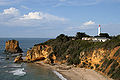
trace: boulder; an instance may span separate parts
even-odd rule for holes
[[[6,40],[5,48],[5,52],[14,53],[22,53],[23,52],[21,48],[19,46],[19,42],[16,40],[8,40],[7,42]]]
[[[22,62],[23,62],[22,55],[21,53],[20,55],[16,57],[14,61],[15,63]]]

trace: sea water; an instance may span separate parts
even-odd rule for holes
[[[44,66],[37,65],[33,63],[15,63],[13,62],[16,55],[10,54],[9,55],[5,53],[4,54],[5,47],[5,43],[7,40],[11,40],[14,39],[19,41],[19,44],[23,51],[24,51],[24,55],[26,55],[27,50],[31,48],[36,44],[38,44],[44,42],[48,40],[47,38],[0,38],[0,80],[60,80],[60,78],[59,78],[61,75],[59,77],[56,75],[55,74],[57,73],[53,73],[55,72],[51,70],[43,67]],[[6,54],[9,58],[10,59],[6,59]]]

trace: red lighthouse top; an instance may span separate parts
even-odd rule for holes
[[[101,26],[100,24],[99,27]]]

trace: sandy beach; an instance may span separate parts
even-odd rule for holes
[[[113,79],[106,77],[95,71],[90,69],[80,68],[71,66],[67,66],[63,64],[64,65],[54,65],[54,66],[47,64],[42,63],[44,62],[36,62],[36,64],[41,65],[47,68],[53,69],[53,70],[58,72],[64,76],[67,80],[113,80]]]

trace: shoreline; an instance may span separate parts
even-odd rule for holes
[[[80,68],[71,66],[63,65],[65,64],[57,65],[52,65],[54,66],[47,64],[46,64],[41,61],[39,61],[34,63],[40,65],[44,66],[49,69],[52,69],[52,71],[56,71],[55,75],[56,74],[58,77],[60,77],[62,74],[63,77],[65,78],[60,80],[114,80],[103,75],[98,72],[95,71],[91,69]],[[58,72],[59,73],[58,76],[56,73],[57,73]],[[59,74],[61,74],[61,75],[60,75]]]
[[[69,80],[67,78],[62,75],[64,74],[60,74],[62,73],[55,71],[57,70],[52,71],[62,80]]]

